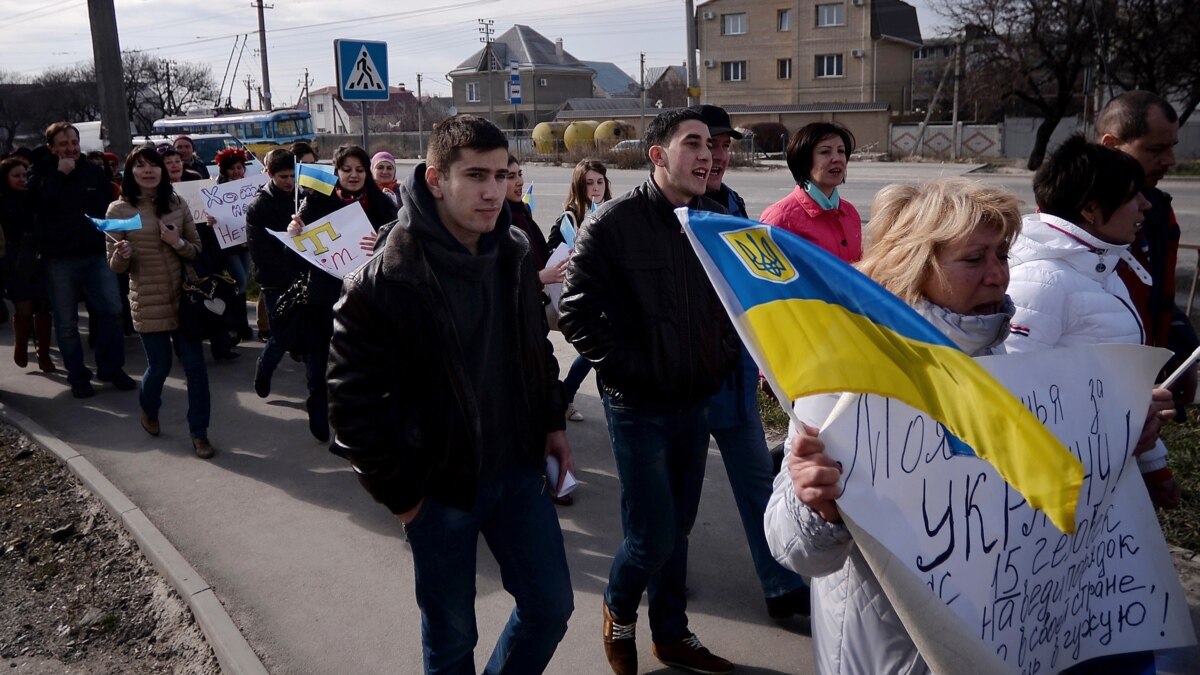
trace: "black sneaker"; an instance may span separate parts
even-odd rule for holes
[[[256,365],[253,385],[256,393],[259,397],[265,399],[270,395],[271,389],[271,373],[265,371],[260,360]]]
[[[811,610],[810,588],[802,587],[779,596],[766,598],[767,609],[770,617],[774,619],[785,619],[795,615],[806,617],[810,616]]]
[[[111,383],[115,389],[123,391],[129,391],[137,388],[137,383],[127,374],[123,371],[118,371],[110,375],[101,375],[97,377],[98,381]]]
[[[93,397],[95,392],[89,381],[81,381],[70,384],[72,394],[75,398],[80,399]]]

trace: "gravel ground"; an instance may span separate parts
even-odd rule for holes
[[[20,674],[91,675],[159,673],[220,674],[219,665],[185,603],[143,557],[134,541],[66,468],[14,428],[0,422],[0,666],[7,664],[6,672]]]

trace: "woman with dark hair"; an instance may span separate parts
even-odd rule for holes
[[[142,226],[138,231],[108,233],[108,264],[114,272],[130,274],[133,321],[146,355],[147,367],[139,386],[140,420],[143,429],[153,437],[160,434],[159,414],[163,385],[173,363],[172,342],[185,371],[188,399],[188,425],[194,451],[202,459],[209,459],[216,453],[207,436],[210,413],[208,380],[200,341],[184,338],[179,331],[179,318],[184,262],[195,259],[200,251],[200,238],[187,203],[174,193],[163,158],[151,146],[134,150],[126,159],[120,198],[108,207],[107,218],[126,219],[140,215]]]
[[[215,236],[209,242],[207,233],[201,233],[206,249],[216,246],[225,269],[236,281],[239,306],[244,308],[250,274],[251,262],[248,245],[244,244],[236,244],[227,248],[221,248]],[[246,177],[246,165],[250,158],[246,150],[234,147],[224,149],[217,153],[215,160],[219,171],[218,184],[239,180]],[[236,312],[237,332],[227,337],[215,338],[212,343],[213,355],[217,360],[232,359],[241,355],[232,348],[240,340],[248,340],[253,338],[253,333],[249,325],[246,311]],[[215,219],[210,216],[206,219],[209,231],[215,224]]]
[[[362,147],[354,145],[338,147],[333,159],[338,181],[329,196],[315,190],[309,191],[288,228],[292,234],[299,234],[306,223],[311,223],[353,203],[360,203],[375,231],[396,219],[397,208],[375,183],[370,171],[370,158]],[[306,401],[310,431],[314,437],[323,442],[329,439],[326,374],[329,346],[333,333],[333,306],[340,295],[341,281],[332,275],[313,269],[308,272],[310,276],[306,314],[308,330],[302,346],[307,371],[309,395]],[[375,235],[369,235],[360,242],[360,247],[369,252],[375,240]]]
[[[564,222],[568,222],[578,231],[585,218],[601,204],[610,200],[612,196],[606,167],[601,161],[586,157],[578,163],[573,172],[563,213],[552,227],[548,244],[553,251],[563,240],[561,229]],[[579,423],[585,419],[573,404],[573,399],[583,381],[592,368],[591,363],[581,355],[577,355],[563,381],[563,399],[567,402],[566,419]]]
[[[786,152],[787,164],[797,185],[790,194],[763,211],[761,221],[790,231],[814,243],[848,263],[854,263],[862,257],[862,221],[854,206],[838,194],[838,187],[845,182],[848,159],[854,148],[854,137],[843,125],[830,122],[815,122],[799,129],[789,143]]]
[[[5,295],[14,305],[13,325],[14,335],[14,362],[21,368],[28,366],[28,345],[31,334],[34,338],[39,368],[44,372],[53,372],[57,369],[49,354],[52,322],[50,313],[46,274],[38,253],[36,212],[26,190],[28,165],[23,159],[14,156],[0,161],[0,218],[5,246],[5,254],[0,264]]]
[[[205,180],[200,174],[191,169],[185,167],[182,157],[178,151],[171,146],[163,145],[158,150],[163,159],[168,172],[168,176],[171,183],[175,183],[185,181],[190,181]]]

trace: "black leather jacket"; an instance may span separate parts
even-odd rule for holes
[[[261,188],[246,209],[247,236],[251,258],[255,267],[255,277],[264,289],[283,291],[303,272],[310,266],[304,259],[287,249],[283,243],[267,231],[282,232],[286,230],[296,209],[293,193],[282,193],[273,183],[269,182]]]
[[[486,399],[490,392],[474,392],[447,302],[424,253],[430,227],[441,228],[425,185],[411,179],[401,187],[404,205],[395,224],[380,235],[387,238],[370,262],[345,280],[343,296],[336,306],[328,379],[331,425],[335,432],[333,451],[349,458],[365,489],[394,513],[409,511],[426,495],[465,511],[473,506],[484,439],[480,432],[478,406],[500,404]],[[526,236],[511,227],[507,209],[500,216],[499,260],[508,291],[503,311],[519,319],[508,324],[516,330],[511,343],[518,346],[510,361],[512,381],[525,392],[513,405],[522,457],[541,463],[547,433],[565,428],[561,388]]]
[[[560,311],[560,329],[577,350],[597,367],[601,387],[614,405],[652,410],[679,410],[713,395],[736,362],[740,342],[674,212],[674,208],[651,178],[630,192],[607,203],[585,221],[577,237],[575,252],[568,269]],[[701,196],[691,204],[691,208],[724,213],[721,205]]]

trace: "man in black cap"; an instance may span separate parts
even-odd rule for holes
[[[763,516],[772,491],[773,468],[758,408],[757,394],[759,369],[743,345],[737,366],[725,379],[720,391],[710,399],[708,410],[709,429],[721,453],[746,535],[756,572],[763,590],[769,615],[773,618],[782,619],[797,614],[808,616],[810,611],[809,590],[801,577],[780,565],[771,554],[764,535]],[[712,165],[707,177],[707,197],[724,206],[731,215],[748,218],[744,200],[723,182],[733,140],[742,140],[743,135],[732,127],[729,115],[723,108],[711,105],[698,105],[691,108],[699,113],[708,127],[712,140]]]

